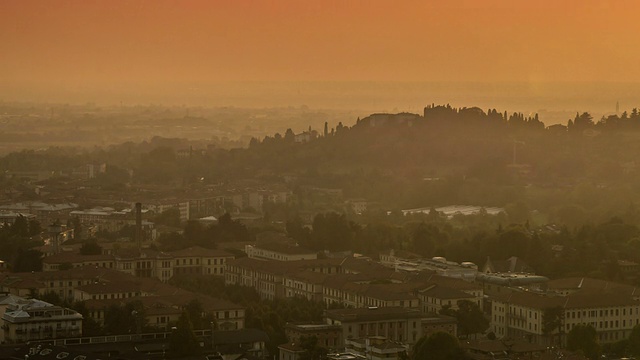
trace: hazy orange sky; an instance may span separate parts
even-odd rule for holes
[[[640,82],[640,1],[536,0],[351,1],[343,0],[200,1],[88,0],[69,1],[57,0],[0,0],[0,81],[7,87],[92,87],[119,84],[150,84],[231,81],[371,80],[380,81],[621,81]]]

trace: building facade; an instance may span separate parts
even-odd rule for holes
[[[34,340],[69,337],[78,337],[82,336],[82,315],[73,310],[58,306],[36,299],[17,299],[8,305],[2,317],[2,334],[3,342],[10,343],[22,343]]]

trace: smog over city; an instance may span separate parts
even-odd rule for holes
[[[633,359],[640,356],[640,35],[639,4],[634,1],[401,0],[397,1],[197,0],[0,0],[0,359],[71,359],[332,360]]]

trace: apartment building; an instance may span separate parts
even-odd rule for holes
[[[159,214],[167,210],[177,208],[180,214],[180,220],[184,222],[190,220],[190,204],[188,200],[186,201],[175,199],[164,199],[164,200],[152,202],[146,204],[147,209],[152,210],[155,214]]]
[[[182,274],[198,274],[215,275],[224,276],[225,264],[229,261],[234,259],[234,256],[230,253],[222,250],[210,249],[196,246],[171,252],[169,253],[173,259],[173,273],[177,275]]]
[[[374,306],[375,307],[395,307],[419,308],[419,299],[417,295],[418,290],[425,286],[423,283],[370,283],[377,280],[364,274],[360,275],[356,274],[354,275],[343,275],[335,276],[325,282],[323,290],[323,300],[328,305],[335,303],[350,307],[358,308]]]
[[[302,297],[310,300],[321,301],[328,306],[335,304],[355,308],[378,307],[399,307],[419,309],[425,312],[438,312],[444,307],[449,307],[455,310],[459,300],[473,301],[482,309],[483,303],[483,291],[481,286],[461,279],[445,277],[433,274],[409,277],[404,274],[380,266],[368,260],[358,260],[353,258],[287,261],[261,260],[247,257],[235,259],[227,263],[225,275],[225,283],[254,287],[263,299],[272,299],[286,297]]]
[[[0,210],[3,210],[30,214],[35,215],[37,220],[44,226],[51,224],[56,221],[64,223],[70,218],[69,213],[78,208],[78,205],[73,203],[69,203],[49,204],[41,202],[37,202],[33,202],[15,203],[14,204],[0,205]]]
[[[369,307],[371,308],[341,309],[334,309],[326,310],[325,315],[325,320],[327,324],[334,325],[338,325],[342,327],[343,340],[345,342],[350,339],[354,339],[365,338],[375,336],[381,336],[391,341],[413,344],[423,335],[422,322],[423,318],[429,317],[417,309],[406,308],[402,307]]]
[[[318,341],[318,345],[327,349],[341,349],[344,345],[342,335],[342,327],[339,325],[331,325],[323,323],[298,324],[292,323],[287,323],[285,327],[285,334],[292,343],[299,343],[303,337],[308,337],[315,336]]]
[[[439,313],[444,307],[454,310],[458,310],[458,302],[464,300],[473,302],[480,306],[482,299],[472,293],[465,292],[460,290],[438,285],[432,285],[419,292],[419,295],[422,311],[428,313]]]
[[[77,337],[82,336],[82,315],[75,311],[70,309],[58,306],[36,299],[28,299],[11,297],[2,316],[2,342],[11,343],[22,343],[34,340],[38,340],[50,338]]]
[[[112,269],[116,268],[116,263],[114,255],[81,255],[76,253],[66,252],[55,254],[43,258],[43,271],[47,272],[52,271],[57,271],[65,267],[78,267],[91,266]]]
[[[79,286],[92,284],[101,278],[108,272],[120,275],[118,272],[93,266],[86,266],[73,269],[45,272],[11,273],[0,274],[0,290],[12,294],[19,296],[34,297],[42,296],[46,293],[54,293],[64,300],[70,301],[74,301],[74,289]]]
[[[148,295],[143,291],[140,283],[128,281],[117,281],[115,282],[97,281],[91,284],[75,286],[73,298],[76,301],[95,300],[118,299],[126,299]]]
[[[613,342],[628,338],[634,326],[640,323],[640,297],[635,288],[622,285],[611,284],[610,288],[598,291],[583,291],[570,293],[563,295],[549,293],[543,294],[527,292],[517,292],[493,297],[491,307],[491,329],[499,337],[525,338],[536,344],[550,344],[559,341],[564,342],[566,334],[570,332],[573,327],[580,324],[588,324],[594,327],[601,343]],[[545,314],[549,314],[552,309],[558,309],[561,325],[550,334],[543,332]]]
[[[318,301],[322,301],[323,295],[323,285],[325,281],[329,276],[329,275],[317,272],[309,271],[303,271],[284,275],[283,276],[283,291],[285,297],[300,297],[308,299],[306,300]]]
[[[104,320],[105,313],[110,306],[115,305],[121,306],[132,301],[141,301],[145,308],[145,323],[165,330],[169,323],[177,321],[181,313],[192,300],[199,300],[205,313],[210,314],[216,318],[218,329],[240,329],[244,327],[245,309],[239,305],[227,301],[193,293],[167,284],[153,278],[142,278],[115,270],[90,266],[52,272],[0,274],[0,290],[12,295],[40,296],[53,291],[69,302],[84,301],[89,312],[89,316],[100,323]]]
[[[227,262],[225,268],[225,284],[233,284],[253,287],[257,290],[261,297],[265,299],[272,299],[286,297],[285,288],[285,275],[296,274],[305,271],[309,271],[324,274],[336,274],[340,272],[340,264],[343,259],[328,259],[308,260],[288,261],[262,260],[246,257],[232,260]],[[289,291],[293,291],[294,286],[292,285],[293,279],[290,279],[289,286]],[[307,296],[312,296],[313,291]]]
[[[218,276],[223,276],[226,263],[234,257],[231,253],[220,250],[197,247],[192,247],[172,252],[163,252],[146,249],[139,250],[131,249],[122,249],[107,255],[82,255],[75,253],[60,253],[43,258],[43,272],[58,271],[61,267],[70,267],[75,268],[90,266],[113,269],[139,277],[156,278],[165,282],[175,275],[184,274],[202,274]]]

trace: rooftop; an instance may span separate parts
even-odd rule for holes
[[[396,319],[421,318],[428,316],[416,309],[401,307],[371,307],[369,308],[330,309],[326,311],[326,317],[329,319],[334,319],[343,322],[349,322],[370,321]]]

